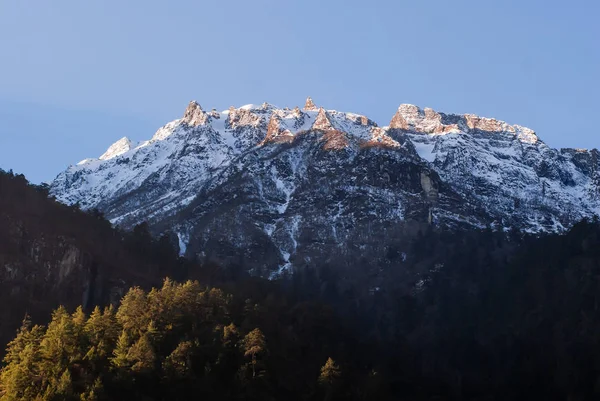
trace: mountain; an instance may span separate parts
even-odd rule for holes
[[[52,309],[62,304],[71,307],[81,304],[86,308],[118,301],[130,286],[137,285],[147,287],[160,284],[162,276],[183,277],[188,261],[178,259],[167,237],[154,240],[142,225],[130,232],[122,232],[113,228],[110,223],[97,213],[85,212],[49,199],[46,188],[29,185],[24,177],[0,171],[0,303],[11,307],[0,308],[0,341],[4,346],[27,312],[36,320],[45,319]]]
[[[406,133],[423,159],[427,160],[435,171],[463,197],[478,203],[497,224],[531,232],[562,232],[575,222],[598,214],[600,207],[600,184],[598,150],[564,149],[557,150],[549,147],[530,129],[516,125],[511,126],[501,121],[470,115],[459,116],[439,113],[427,108],[423,110],[411,105],[402,105],[392,120],[390,127],[401,129]]]
[[[598,150],[551,149],[530,129],[479,116],[447,114],[402,104],[388,126],[380,127],[366,116],[318,108],[309,97],[303,109],[278,108],[270,104],[248,105],[221,112],[204,110],[197,102],[191,102],[182,117],[160,128],[150,140],[135,144],[124,137],[97,159],[87,159],[59,174],[49,189],[58,201],[88,209],[98,208],[115,224],[128,229],[146,220],[154,234],[173,232],[178,238],[181,255],[222,264],[243,266],[263,275],[275,276],[291,268],[317,263],[353,264],[358,259],[375,271],[389,264],[390,255],[402,255],[416,234],[431,225],[459,229],[491,227],[504,230],[515,229],[531,233],[562,232],[580,219],[597,215],[600,210]]]

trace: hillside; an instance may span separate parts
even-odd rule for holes
[[[0,307],[0,342],[5,344],[27,312],[36,320],[46,318],[51,310],[61,304],[71,307],[82,305],[86,308],[118,301],[131,285],[150,286],[160,284],[162,277],[168,276],[180,278],[185,276],[189,262],[178,259],[175,251],[167,237],[154,240],[144,226],[140,226],[127,233],[115,229],[96,211],[83,212],[75,207],[65,205],[48,198],[48,188],[29,185],[24,176],[0,171],[0,303],[11,307]]]
[[[431,226],[417,233],[405,253],[391,248],[387,257],[390,262],[379,285],[374,288],[361,259],[349,265],[315,264],[281,280],[261,280],[233,272],[215,287],[192,282],[178,284],[168,279],[160,288],[148,292],[130,285],[155,283],[170,270],[182,276],[205,270],[182,259],[160,256],[158,242],[139,226],[131,235],[113,230],[104,219],[46,199],[45,189],[28,186],[23,177],[3,174],[0,188],[3,195],[3,222],[10,221],[29,235],[3,234],[3,268],[12,275],[2,275],[3,319],[27,309],[49,325],[36,326],[26,321],[10,345],[0,373],[0,401],[53,399],[58,400],[187,400],[191,398],[274,400],[461,400],[596,399],[600,394],[598,385],[600,352],[598,315],[600,272],[600,226],[598,221],[576,223],[566,234],[523,238],[517,230],[507,233],[490,230],[436,230]],[[84,255],[67,263],[65,243]],[[89,268],[95,260],[98,278],[89,280]],[[94,303],[105,304],[110,299],[114,306],[93,310]],[[107,291],[85,291],[85,287],[100,287]],[[59,241],[40,239],[52,235],[63,238]]]

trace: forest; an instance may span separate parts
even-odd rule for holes
[[[0,174],[1,263],[23,260],[22,265],[37,272],[27,250],[9,244],[16,231],[1,231],[10,224],[28,232],[17,243],[35,234],[27,229],[36,210],[45,215],[50,210],[73,223],[47,221],[35,231],[69,230],[94,231],[65,234],[62,243],[47,242],[48,254],[70,238],[85,251],[85,262],[103,271],[95,282],[114,283],[117,277],[128,287],[118,294],[96,290],[97,296],[82,298],[79,291],[65,296],[54,293],[79,286],[78,281],[63,280],[58,284],[40,284],[39,275],[0,275],[3,305],[15,305],[0,330],[11,330],[0,374],[0,400],[512,400],[588,400],[600,398],[600,222],[582,221],[562,235],[532,236],[489,229],[453,232],[441,227],[429,227],[418,234],[411,244],[390,248],[387,263],[377,272],[363,272],[360,266],[312,266],[271,281],[248,275],[242,267],[219,268],[181,260],[167,238],[152,238],[143,225],[128,234],[114,229],[96,212],[84,212],[56,204],[41,188],[30,185],[21,177],[5,173]],[[83,239],[99,234],[113,251],[109,260],[96,241]],[[44,306],[29,285],[47,289],[48,301]],[[13,204],[16,192],[28,208]],[[8,295],[10,285],[19,286],[20,292]],[[11,327],[17,313],[21,328]]]

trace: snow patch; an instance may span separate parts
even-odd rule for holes
[[[179,245],[179,256],[181,257],[185,256],[186,251],[189,240],[188,236],[181,233],[177,233]]]
[[[127,137],[123,137],[109,147],[105,153],[99,157],[99,160],[108,160],[114,158],[123,154],[127,152],[133,148],[133,143]]]

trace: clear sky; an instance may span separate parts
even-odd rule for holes
[[[282,107],[301,105],[309,94],[319,106],[364,114],[386,126],[400,103],[411,103],[449,113],[474,113],[533,128],[544,141],[554,147],[600,147],[598,118],[600,107],[600,2],[595,0],[545,1],[431,0],[427,1],[281,0],[228,1],[168,0],[0,0],[0,167],[21,172],[34,182],[47,181],[69,165],[85,158],[99,156],[112,143],[125,135],[134,140],[149,139],[158,127],[181,116],[189,100],[196,99],[206,110],[267,101]]]

